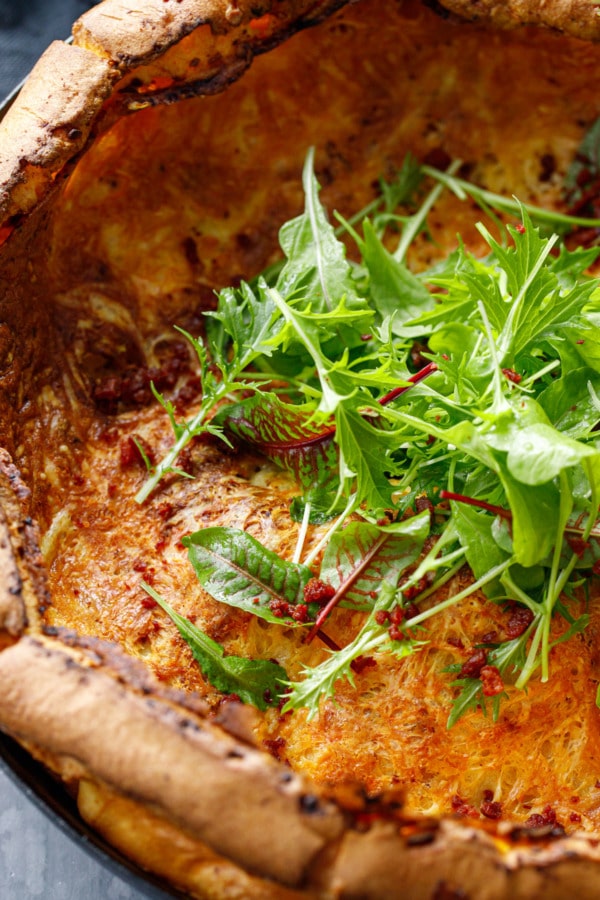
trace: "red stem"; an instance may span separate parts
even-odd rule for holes
[[[316,632],[316,636],[330,649],[337,652],[341,649],[338,644],[323,631],[320,629]]]
[[[440,499],[446,499],[464,503],[476,507],[484,509],[506,519],[512,519],[512,515],[511,511],[498,506],[493,505],[481,500],[463,495],[443,490],[440,493]]]
[[[305,639],[305,643],[310,643],[317,634],[322,639],[321,627],[333,609],[339,604],[349,587],[358,576],[360,570],[357,570],[349,581],[341,586],[333,597],[319,613],[315,622]],[[408,378],[409,384],[394,389],[378,400],[381,405],[385,405],[389,403],[397,397],[438,369],[436,363],[432,362]],[[330,429],[323,437],[329,436],[336,429]],[[312,438],[309,443],[314,443],[316,439]]]
[[[266,451],[270,450],[279,452],[299,448],[312,446],[325,441],[331,438],[335,435],[336,427],[332,426],[321,432],[307,438],[303,438],[284,442],[268,443],[262,443],[261,446]],[[432,362],[408,378],[409,384],[394,389],[379,399],[378,403],[381,405],[386,405],[400,395],[438,369],[436,363]]]
[[[386,405],[394,399],[409,389],[412,385],[416,384],[434,372],[438,370],[438,366],[435,362],[431,362],[407,379],[411,384],[395,388],[387,394],[380,398],[378,402],[382,405]]]

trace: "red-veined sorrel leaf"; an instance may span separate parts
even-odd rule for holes
[[[332,609],[343,599],[359,605],[372,607],[383,581],[396,586],[403,572],[420,554],[430,526],[430,515],[427,510],[420,514],[388,526],[382,527],[366,522],[353,522],[334,535],[324,554],[320,575],[321,580],[336,587],[336,594],[319,614],[307,640],[310,640],[321,626]]]
[[[317,487],[321,488],[338,477],[338,451],[334,442],[335,426],[325,425],[314,418],[314,410],[282,402],[275,394],[256,393],[242,402],[226,407],[217,418],[217,423],[246,443],[255,447],[264,455],[291,473],[304,491]]]
[[[207,592],[218,601],[244,610],[276,624],[290,624],[290,619],[274,613],[272,608],[282,602],[292,607],[304,602],[304,587],[313,574],[308,567],[283,560],[246,532],[229,527],[210,527],[184,537],[181,542],[188,548],[188,555],[199,581]]]

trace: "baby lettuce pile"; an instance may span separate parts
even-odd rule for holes
[[[303,628],[309,641],[320,637],[331,648],[326,660],[292,683],[277,662],[226,656],[222,647],[176,613],[148,584],[145,588],[172,617],[214,687],[261,707],[284,702],[284,710],[306,707],[313,716],[341,678],[354,679],[356,671],[386,652],[402,657],[419,651],[438,613],[480,589],[491,602],[523,611],[521,634],[486,646],[486,665],[495,675],[493,688],[478,673],[458,672],[449,725],[470,709],[490,705],[495,717],[506,692],[525,688],[531,677],[550,678],[550,648],[585,629],[590,617],[571,601],[600,565],[598,510],[600,499],[600,291],[596,280],[585,275],[597,257],[597,248],[567,250],[558,233],[585,221],[531,208],[487,193],[456,177],[457,163],[444,173],[407,159],[397,177],[361,215],[334,228],[321,204],[310,151],[304,169],[305,212],[281,228],[282,263],[251,283],[220,291],[216,311],[207,312],[204,337],[187,336],[197,352],[203,393],[192,417],[180,422],[169,399],[157,394],[172,423],[175,437],[171,450],[151,471],[137,498],[143,503],[167,473],[177,472],[177,457],[190,440],[203,431],[253,448],[290,473],[299,488],[289,513],[300,523],[295,558],[283,559],[245,532],[231,528],[210,527],[183,538],[200,583],[215,599],[265,619],[273,628]],[[444,189],[513,216],[514,225],[498,223],[498,240],[481,224],[477,225],[489,251],[478,259],[461,245],[430,271],[413,273],[405,262],[413,241],[427,240],[427,215]],[[363,611],[362,626],[348,646],[338,647],[327,637],[327,618],[337,606]],[[469,586],[458,593],[439,592],[465,564],[473,572]],[[323,539],[307,553],[303,548],[310,523],[325,524]],[[339,233],[356,246],[349,255]]]

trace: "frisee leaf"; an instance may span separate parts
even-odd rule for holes
[[[312,719],[318,712],[321,701],[335,695],[336,682],[346,678],[353,687],[355,683],[352,665],[358,657],[365,657],[385,647],[400,657],[410,655],[422,644],[412,639],[408,639],[398,642],[392,642],[386,629],[379,624],[375,618],[377,611],[390,608],[395,603],[396,591],[394,583],[383,581],[380,587],[377,602],[367,621],[356,637],[347,646],[336,652],[331,652],[327,659],[316,667],[303,669],[303,681],[289,683],[288,698],[283,708],[283,712],[306,707],[308,711],[308,720]]]

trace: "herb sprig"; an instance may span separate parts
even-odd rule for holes
[[[494,717],[507,690],[523,689],[536,673],[548,680],[551,647],[586,628],[587,615],[574,620],[568,608],[582,566],[592,568],[600,556],[596,523],[600,496],[600,448],[595,431],[600,421],[600,343],[596,336],[600,310],[598,283],[585,275],[598,250],[567,251],[556,234],[544,235],[535,223],[551,224],[557,232],[594,221],[541,210],[502,198],[456,177],[457,164],[444,173],[407,159],[395,185],[387,185],[365,215],[343,224],[361,262],[351,262],[321,203],[311,150],[304,168],[305,212],[281,229],[284,264],[252,284],[221,291],[215,313],[207,313],[206,340],[191,339],[198,355],[203,392],[199,410],[189,421],[178,422],[169,401],[157,394],[171,421],[177,441],[136,496],[140,503],[151,494],[189,440],[204,431],[251,444],[288,471],[297,481],[299,496],[292,513],[303,519],[302,536],[310,522],[331,521],[326,535],[303,561],[301,543],[291,564],[236,529],[210,528],[185,539],[199,581],[217,599],[277,624],[308,626],[308,640],[320,634],[330,645],[329,657],[288,687],[286,710],[306,706],[312,716],[343,677],[353,683],[359,660],[386,652],[402,657],[416,652],[434,616],[479,589],[491,599],[527,611],[521,633],[486,649],[480,671],[454,671],[457,695],[448,724],[491,698]],[[479,224],[489,254],[477,259],[462,246],[430,272],[413,273],[404,262],[411,244],[427,226],[427,214],[444,188],[494,211],[519,216],[500,242]],[[338,605],[364,611],[364,624],[346,647],[333,649],[321,629]],[[436,602],[438,592],[466,562],[473,572],[473,584]],[[422,374],[411,371],[411,352],[417,338],[428,366]],[[287,385],[285,398],[262,389],[268,378]],[[397,250],[389,250],[388,224],[401,229]],[[577,549],[571,546],[575,521],[579,530]],[[424,557],[425,540],[436,538]],[[418,514],[418,502],[426,500],[426,511]],[[313,569],[324,547],[319,571]]]

